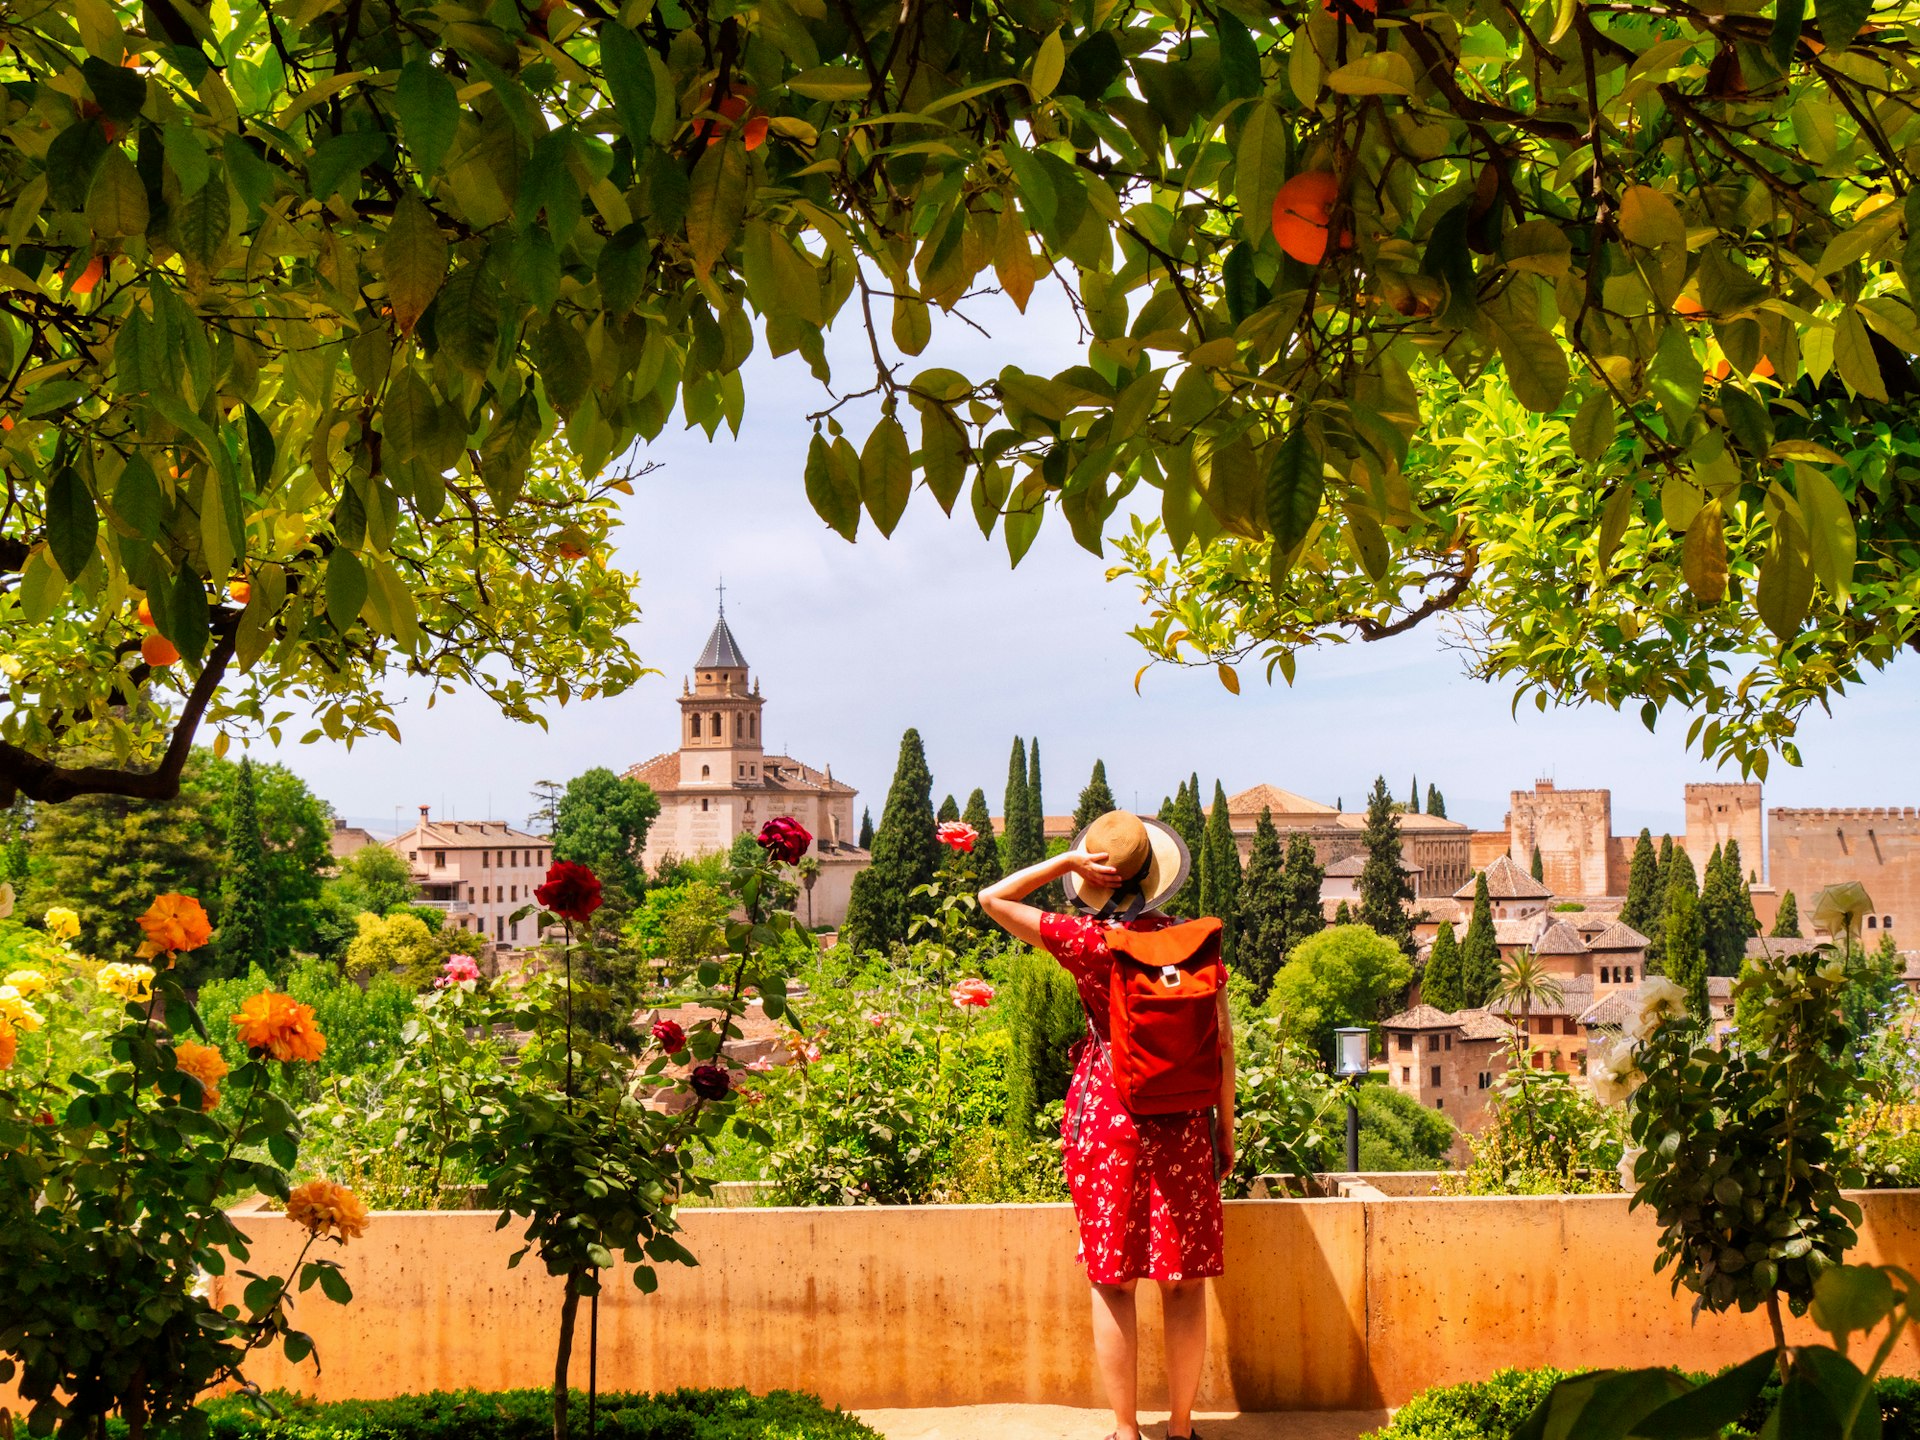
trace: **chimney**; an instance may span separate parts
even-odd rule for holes
[[[428,822],[430,806],[422,804],[418,807],[420,822],[423,826]]]

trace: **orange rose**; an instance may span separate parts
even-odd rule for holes
[[[139,951],[144,957],[197,949],[211,937],[211,925],[199,900],[180,894],[166,894],[156,897],[138,922],[148,938]]]
[[[200,1083],[203,1092],[201,1106],[203,1112],[210,1112],[218,1106],[220,1098],[218,1084],[229,1074],[229,1067],[220,1051],[215,1047],[194,1042],[180,1042],[175,1047],[176,1068],[182,1073],[191,1076]]]
[[[335,1182],[316,1180],[295,1187],[289,1197],[286,1209],[287,1219],[306,1228],[313,1237],[320,1238],[331,1228],[342,1241],[360,1237],[364,1232],[368,1217],[366,1205],[353,1191]]]
[[[241,1040],[249,1049],[267,1052],[280,1061],[318,1060],[325,1050],[326,1039],[314,1023],[312,1008],[278,992],[264,991],[245,1000],[241,1011],[232,1017]]]
[[[17,1037],[11,1026],[0,1022],[0,1071],[10,1068],[14,1062],[18,1046]]]

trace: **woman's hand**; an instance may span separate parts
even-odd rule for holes
[[[1091,852],[1084,849],[1078,849],[1064,853],[1061,858],[1070,870],[1086,882],[1101,889],[1112,889],[1117,887],[1123,878],[1118,870],[1107,863],[1109,852]]]

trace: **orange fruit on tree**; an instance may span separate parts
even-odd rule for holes
[[[88,294],[95,288],[104,271],[102,257],[95,255],[89,262],[79,276],[70,282],[68,288],[72,294]]]
[[[251,592],[250,582],[245,580],[235,580],[228,585],[228,597],[236,604],[243,606],[249,603]]]
[[[1326,171],[1310,171],[1290,177],[1276,193],[1272,213],[1272,228],[1276,241],[1285,253],[1304,264],[1317,265],[1323,261],[1327,250],[1332,212],[1338,197],[1338,183],[1334,173]],[[1343,247],[1351,244],[1351,236],[1343,233],[1340,242]]]
[[[155,628],[154,621],[148,599],[142,598],[137,606],[137,614],[139,622],[145,627],[151,630]]]
[[[180,657],[177,648],[168,640],[157,634],[146,636],[141,645],[141,657],[148,665],[157,668],[163,668],[177,663]]]

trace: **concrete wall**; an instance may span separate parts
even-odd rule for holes
[[[1203,1407],[1338,1409],[1396,1405],[1431,1385],[1482,1377],[1505,1365],[1724,1365],[1766,1347],[1763,1316],[1700,1316],[1653,1271],[1655,1224],[1620,1197],[1245,1201],[1227,1205],[1227,1277],[1211,1286],[1211,1329]],[[683,1239],[702,1261],[694,1270],[666,1267],[653,1297],[610,1275],[601,1314],[600,1384],[607,1389],[697,1385],[809,1388],[837,1405],[879,1407],[1021,1402],[1101,1403],[1087,1342],[1088,1292],[1074,1259],[1075,1225],[1067,1206],[687,1211]],[[340,1255],[356,1293],[348,1308],[300,1296],[294,1322],[314,1335],[324,1371],[263,1357],[248,1367],[252,1379],[325,1397],[378,1396],[431,1388],[539,1386],[550,1379],[559,1287],[533,1262],[506,1269],[517,1227],[496,1231],[491,1213],[382,1214]],[[1867,1194],[1860,1258],[1920,1267],[1920,1191]],[[279,1216],[245,1219],[255,1243],[252,1268],[268,1272],[291,1261],[300,1235]],[[1144,1403],[1160,1404],[1156,1302],[1144,1300]],[[1891,1368],[1920,1374],[1920,1342],[1905,1339]],[[236,1279],[221,1279],[216,1302],[237,1298]],[[585,1376],[584,1311],[575,1377]]]

